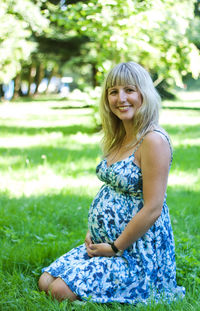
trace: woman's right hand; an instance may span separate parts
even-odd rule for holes
[[[105,243],[94,244],[91,238],[91,236],[89,230],[88,231],[85,238],[85,244],[87,251],[89,257],[104,256],[110,257],[115,255],[115,254],[110,245],[111,244]]]
[[[89,230],[88,230],[85,238],[85,242],[86,248],[93,243],[91,237]]]

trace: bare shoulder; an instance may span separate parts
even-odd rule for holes
[[[141,145],[141,161],[142,159],[151,165],[153,163],[157,163],[157,164],[162,162],[167,164],[168,166],[170,165],[171,157],[171,151],[168,139],[167,140],[166,136],[168,137],[166,133],[161,134],[160,132],[152,131],[145,135],[145,136]]]
[[[167,133],[167,132],[162,129],[162,131],[159,130],[159,132],[155,131],[152,131],[146,134],[143,140],[142,147],[144,147],[144,149],[149,148],[165,148],[169,149],[169,137]]]

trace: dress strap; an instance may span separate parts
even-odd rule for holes
[[[165,133],[160,130],[156,129],[152,130],[156,132],[157,132],[164,136],[166,139],[169,145],[171,153],[170,168],[171,166],[171,165],[173,158],[173,151],[171,143],[169,138]],[[143,137],[139,142],[135,149],[134,150],[132,154],[134,155],[135,153],[138,149],[142,143],[145,136],[143,136]]]
[[[138,142],[138,143],[132,154],[134,155],[135,153],[138,149],[143,141],[144,137]]]
[[[152,130],[155,132],[157,132],[164,136],[166,139],[168,143],[170,148],[171,154],[170,167],[173,159],[173,151],[171,143],[169,138],[165,133],[160,130],[156,129]]]

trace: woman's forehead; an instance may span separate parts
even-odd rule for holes
[[[115,86],[136,85],[136,83],[132,73],[128,70],[119,71],[118,69],[118,71],[114,71],[109,74],[107,78],[106,88],[110,88]]]
[[[117,89],[120,88],[134,87],[135,89],[136,85],[134,84],[126,84],[124,85],[116,85],[109,87],[108,86],[108,90],[111,90],[117,88]]]

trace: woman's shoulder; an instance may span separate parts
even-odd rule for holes
[[[164,161],[163,163],[167,163],[169,166],[172,160],[172,149],[170,141],[167,132],[160,128],[158,130],[157,128],[152,131],[148,132],[144,137],[143,142],[141,145],[141,158],[146,159],[147,162],[151,164],[156,162],[157,163]]]
[[[160,128],[155,128],[155,129],[149,132],[144,136],[142,146],[141,146],[143,150],[149,150],[149,148],[153,149],[160,150],[170,147],[171,150],[171,144],[170,139],[168,134],[163,128],[159,127]]]
[[[143,141],[147,143],[158,143],[163,141],[163,140],[168,142],[168,143],[170,142],[170,138],[168,133],[163,128],[159,127],[158,127],[154,129],[153,130],[146,133],[143,138]]]

